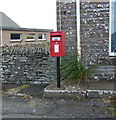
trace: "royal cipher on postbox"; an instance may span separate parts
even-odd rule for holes
[[[64,31],[58,31],[54,32],[50,32],[50,55],[53,57],[59,57],[67,55],[66,54],[66,46],[65,33]]]

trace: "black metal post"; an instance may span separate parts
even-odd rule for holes
[[[60,88],[60,57],[57,57],[57,87]]]

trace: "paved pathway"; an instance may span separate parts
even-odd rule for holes
[[[43,87],[44,89],[45,85],[41,86],[33,85],[29,87],[26,88],[22,87],[23,89],[21,90],[20,88],[20,93],[18,90],[18,94],[12,94],[8,93],[8,89],[14,88],[19,86],[11,86],[8,88],[7,86],[3,85],[4,90],[2,99],[2,103],[3,107],[2,106],[3,114],[3,118],[100,118],[114,118],[114,114],[116,114],[114,107],[114,103],[115,101],[108,98],[104,99],[43,99],[42,97],[43,91]],[[6,90],[5,88],[6,86]]]

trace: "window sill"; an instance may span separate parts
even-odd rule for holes
[[[20,42],[21,40],[22,39],[18,40],[17,39],[15,40],[10,40],[10,42]]]
[[[35,41],[35,39],[26,39],[26,42]]]
[[[109,53],[109,56],[112,57],[116,57],[116,53]]]
[[[37,39],[40,40],[48,40],[46,39]]]

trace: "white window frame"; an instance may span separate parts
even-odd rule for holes
[[[110,25],[109,32],[109,56],[116,56],[116,52],[112,52],[111,49],[111,44],[112,46],[111,41],[111,33],[112,21],[111,23],[112,19],[111,15],[112,9],[112,0],[110,0],[110,22],[109,27]]]
[[[10,33],[10,41],[13,42],[18,42],[22,40],[22,33]],[[11,39],[11,34],[20,34],[20,39]]]
[[[46,40],[46,34],[44,33],[39,33],[38,36],[39,38],[39,35],[42,35],[42,39],[37,38],[39,39],[37,40]]]
[[[26,33],[26,39],[27,43],[29,41],[35,41],[35,38],[36,34],[34,33]],[[34,35],[34,38],[32,39],[27,39],[27,35],[30,35],[28,34],[33,35]]]

